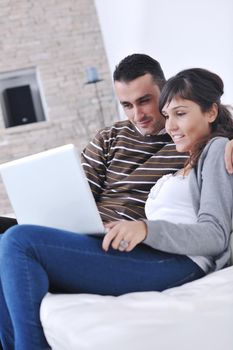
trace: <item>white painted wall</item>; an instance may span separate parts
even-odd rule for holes
[[[103,37],[111,72],[113,72],[116,64],[125,56],[136,52],[149,54],[160,62],[167,78],[183,69],[193,67],[204,67],[217,73],[223,78],[225,85],[225,93],[222,101],[233,105],[233,0],[227,0],[114,0],[95,0],[97,11],[102,29]]]

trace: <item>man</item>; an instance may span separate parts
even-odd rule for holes
[[[158,103],[160,92],[165,82],[164,74],[159,63],[151,57],[144,54],[133,54],[123,59],[116,68],[113,76],[116,94],[124,110],[128,120],[117,122],[112,126],[101,130],[83,152],[83,165],[103,220],[108,221],[123,219],[134,220],[145,217],[144,210],[144,205],[150,189],[162,175],[176,171],[183,166],[187,156],[176,152],[175,147],[171,142],[170,137],[165,133],[164,126],[165,121],[159,112]]]

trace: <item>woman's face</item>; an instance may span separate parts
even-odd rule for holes
[[[210,124],[216,119],[217,115],[217,107],[214,103],[212,107],[208,112],[202,112],[200,106],[196,103],[192,101],[177,97],[172,99],[170,103],[165,105],[162,112],[166,120],[165,125],[166,130],[173,140],[176,146],[176,150],[179,152],[192,152],[194,145],[198,142],[204,137],[208,136],[211,131]]]

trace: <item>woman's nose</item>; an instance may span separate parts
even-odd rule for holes
[[[176,122],[174,118],[170,117],[167,117],[165,124],[165,127],[168,132],[174,130],[176,130],[178,127]]]

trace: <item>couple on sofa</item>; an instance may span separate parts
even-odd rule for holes
[[[4,349],[49,349],[39,318],[40,303],[48,290],[69,293],[88,293],[118,295],[135,291],[160,291],[194,280],[229,265],[230,255],[229,245],[233,199],[233,178],[226,170],[224,159],[225,148],[228,143],[228,160],[231,148],[227,139],[233,139],[233,124],[231,112],[221,103],[223,83],[219,76],[207,70],[198,68],[183,70],[166,82],[163,72],[158,62],[147,55],[135,54],[124,58],[116,68],[113,77],[117,96],[129,120],[115,123],[112,127],[101,130],[83,152],[83,165],[103,220],[106,224],[107,233],[103,238],[77,234],[60,230],[30,225],[17,225],[11,228],[1,237],[0,250],[0,271],[1,275],[0,298],[1,315],[0,322],[0,337]]]

